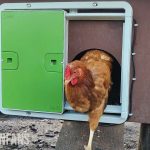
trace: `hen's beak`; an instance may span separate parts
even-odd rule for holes
[[[65,79],[65,85],[69,84],[70,83],[73,78],[74,80],[74,76],[71,76],[70,79]]]
[[[65,85],[67,85],[71,80],[70,78],[69,80],[65,80]]]

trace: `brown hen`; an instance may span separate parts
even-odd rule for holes
[[[80,60],[76,60],[70,63],[66,66],[65,75],[65,91],[67,100],[73,109],[76,111],[84,113],[84,112],[88,112],[89,118],[90,134],[88,144],[85,148],[87,150],[91,150],[92,148],[92,141],[94,133],[98,125],[99,121],[99,120],[103,113],[108,100],[108,96],[111,86],[111,75],[112,59],[109,55],[102,51],[98,50],[92,50],[85,53]]]

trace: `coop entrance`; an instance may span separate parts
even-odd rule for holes
[[[74,112],[67,103],[64,103],[64,94],[63,81],[64,69],[68,61],[70,50],[68,47],[69,38],[67,33],[71,31],[68,28],[68,24],[73,20],[79,21],[84,20],[97,20],[106,21],[119,20],[123,21],[122,42],[121,72],[120,91],[120,105],[117,101],[117,104],[110,103],[105,110],[105,112],[100,121],[106,123],[117,123],[115,124],[123,123],[128,118],[129,98],[130,68],[131,43],[132,21],[132,7],[126,2],[57,2],[49,3],[15,3],[1,5],[0,10],[1,19],[0,22],[0,31],[1,35],[0,46],[0,52],[1,60],[0,68],[4,68],[0,70],[0,83],[1,87],[0,94],[0,111],[5,114],[39,117],[44,118],[66,119],[69,120],[86,121],[88,120],[87,115]],[[14,18],[15,20],[20,14],[24,15],[19,20],[23,19],[26,15],[26,21],[19,24],[13,19],[13,13],[17,13]],[[13,97],[18,99],[13,103],[11,96],[7,97],[7,90],[10,94],[14,90],[16,91]],[[11,54],[3,59],[2,54],[4,52],[10,52],[14,51],[16,53]],[[19,66],[25,68],[18,71],[20,77],[14,76]],[[106,11],[85,12],[81,10],[94,10],[92,9],[99,10],[98,9]],[[62,12],[56,15],[59,21],[55,24],[56,18],[52,15],[56,12]],[[15,88],[11,90],[12,87],[8,81],[12,82]],[[23,76],[30,79],[29,83],[28,80],[23,80]],[[123,12],[117,12],[113,10],[123,10]],[[28,90],[29,94],[25,94],[24,90]],[[16,36],[18,40],[14,41],[16,39],[11,37]],[[36,89],[33,94],[31,89]],[[31,72],[33,76],[31,76],[27,73]],[[43,18],[41,14],[44,14],[47,13]],[[19,90],[21,90],[22,94],[19,95]],[[33,86],[29,86],[30,81]],[[13,40],[7,39],[7,37],[13,39]],[[19,28],[21,32],[17,32]],[[33,56],[33,60],[32,62],[31,56]],[[10,69],[10,71],[6,73],[7,70]],[[5,76],[1,76],[5,72]],[[17,82],[19,86],[15,86]],[[16,27],[21,25],[21,28]],[[28,85],[27,88],[23,85]],[[28,16],[27,14],[33,14]],[[59,32],[60,28],[62,32]],[[7,85],[4,81],[7,81]],[[45,24],[43,21],[44,18]],[[23,40],[20,42],[17,41]],[[23,33],[23,37],[21,33]]]

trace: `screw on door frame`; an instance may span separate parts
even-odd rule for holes
[[[29,3],[25,4],[28,6],[26,7],[31,7],[31,4]]]
[[[93,7],[97,7],[98,5],[97,1],[96,3],[95,1],[92,5]]]

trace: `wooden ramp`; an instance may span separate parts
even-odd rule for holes
[[[58,141],[56,145],[56,150],[84,150],[84,148],[83,146],[87,144],[88,141],[89,131],[88,123],[84,122],[79,122],[65,121],[62,128]],[[124,124],[121,125],[107,126],[100,126],[98,127],[96,132],[95,133],[93,143],[93,150],[123,150],[123,144],[124,128]]]

